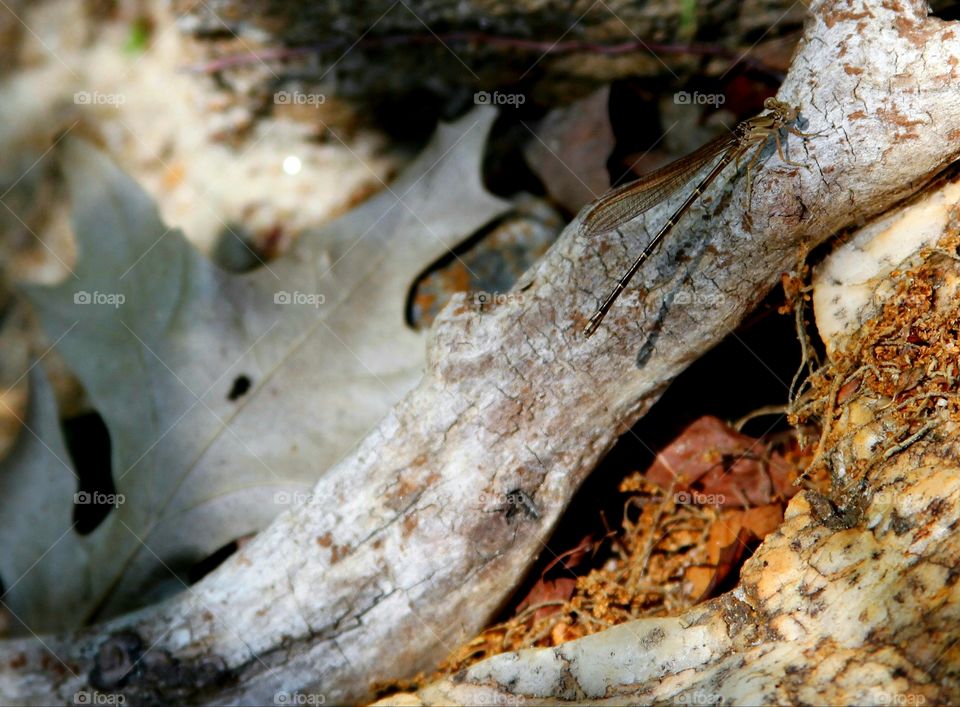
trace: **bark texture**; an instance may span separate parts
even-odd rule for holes
[[[625,0],[560,2],[473,0],[465,2],[379,0],[365,3],[282,2],[259,0],[217,0],[207,3],[180,2],[181,26],[199,38],[211,40],[209,69],[259,65],[256,55],[271,62],[273,78],[335,82],[337,94],[381,101],[387,97],[427,91],[451,110],[457,110],[478,89],[515,88],[548,100],[572,93],[581,95],[614,78],[639,75],[662,77],[669,82],[714,57],[727,67],[739,62],[781,78],[790,52],[772,50],[772,40],[797,33],[806,15],[805,6],[780,0],[700,3]],[[243,42],[232,41],[235,33]]]
[[[806,250],[843,227],[886,210],[960,154],[960,94],[957,90],[958,25],[927,17],[925,4],[862,1],[816,5],[780,98],[800,106],[806,130],[822,134],[805,142],[790,136],[788,154],[803,167],[784,165],[774,149],[756,170],[749,208],[744,178],[713,190],[636,278],[652,293],[638,298],[636,288],[616,305],[599,333],[586,341],[579,333],[599,299],[673,205],[651,211],[644,219],[598,242],[578,238],[576,220],[509,296],[482,307],[462,296],[451,303],[434,325],[424,379],[347,457],[325,474],[308,503],[281,516],[219,569],[173,601],[76,634],[3,642],[0,697],[4,702],[61,703],[92,687],[124,693],[129,703],[180,700],[241,704],[273,703],[281,693],[321,693],[329,704],[369,699],[373,682],[398,678],[428,667],[486,623],[519,581],[576,489],[622,431],[648,409],[673,377],[727,334]],[[834,540],[835,530],[823,524],[804,547],[780,547],[780,563],[808,563]],[[776,603],[777,570],[757,575],[756,595]],[[744,594],[723,599],[733,616],[763,609]],[[699,630],[712,641],[728,630],[712,619]],[[508,512],[520,490],[536,509]],[[795,503],[789,523],[808,524],[804,507]],[[731,679],[740,661],[733,657],[717,679]],[[790,620],[777,630],[802,634],[802,622]],[[910,542],[910,535],[884,533],[884,541]],[[681,249],[687,254],[680,268],[672,264]]]
[[[949,182],[925,199],[863,228],[827,259],[815,278],[818,323],[845,323],[831,329],[831,360],[810,378],[811,386],[795,405],[804,422],[816,417],[826,430],[821,456],[833,482],[830,499],[808,491],[792,501],[778,530],[769,536],[744,567],[738,587],[724,596],[672,618],[639,620],[554,648],[501,654],[413,694],[388,697],[382,704],[819,704],[955,704],[960,698],[958,658],[960,599],[956,558],[960,555],[960,467],[957,332],[960,327],[960,273],[957,182]],[[857,285],[873,294],[862,298]]]
[[[559,647],[503,654],[478,664],[457,677],[426,688],[407,704],[800,704],[955,704],[960,698],[957,643],[960,596],[955,558],[960,552],[956,529],[960,522],[960,471],[955,424],[939,428],[937,444],[921,444],[876,470],[862,491],[867,504],[851,528],[827,499],[803,493],[790,503],[784,523],[747,563],[737,590],[677,617],[631,622]]]

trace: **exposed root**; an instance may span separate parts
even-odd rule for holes
[[[821,430],[815,455],[805,474],[825,465],[836,483],[836,469],[824,459],[825,450],[853,449],[859,442],[852,441],[858,431],[871,431],[862,437],[889,441],[865,456],[862,449],[843,458],[857,467],[839,470],[841,474],[851,473],[862,480],[873,464],[896,455],[922,440],[946,420],[960,421],[960,309],[955,305],[960,286],[960,275],[957,271],[959,235],[945,237],[936,247],[921,252],[918,265],[910,270],[892,273],[896,293],[885,303],[877,317],[867,321],[853,339],[807,379],[808,391],[791,402],[791,424],[818,423]],[[835,438],[836,423],[845,415],[854,417],[861,422],[849,420],[843,425],[845,440]],[[873,419],[886,410],[882,429],[873,424]],[[849,477],[843,484],[849,488],[855,479]]]

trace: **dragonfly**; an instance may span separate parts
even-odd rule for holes
[[[728,134],[719,136],[691,153],[634,181],[610,190],[593,203],[581,221],[580,232],[583,237],[593,238],[616,229],[663,201],[686,185],[711,161],[722,155],[710,172],[705,176],[644,248],[589,320],[583,333],[587,338],[595,332],[614,303],[643,264],[700,196],[733,160],[739,165],[740,159],[752,149],[757,148],[747,165],[749,189],[749,172],[759,158],[764,144],[773,136],[779,158],[789,165],[800,166],[784,156],[781,130],[803,138],[813,136],[798,130],[794,125],[799,116],[799,108],[769,97],[764,103],[765,113],[742,121]]]

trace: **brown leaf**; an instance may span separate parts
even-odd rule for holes
[[[704,416],[692,423],[669,445],[661,452],[646,473],[647,478],[665,488],[673,486],[678,502],[706,505],[751,507],[768,504],[776,500],[790,498],[797,492],[792,482],[798,471],[778,453],[770,451],[761,441],[739,433],[714,416]]]
[[[698,597],[697,603],[718,594],[732,586],[744,561],[749,557],[762,539],[779,526],[783,519],[783,509],[781,504],[776,503],[745,510],[725,510],[711,528],[707,541],[708,565],[688,568],[684,576],[690,586],[690,595]]]
[[[546,579],[542,577],[533,586],[530,591],[517,608],[518,614],[528,607],[551,601],[560,601],[564,602],[570,599],[576,587],[576,579],[572,577],[562,577],[555,579]],[[534,622],[559,611],[562,607],[558,605],[540,607],[534,614]]]
[[[783,520],[784,511],[782,503],[773,503],[763,506],[747,509],[743,511],[730,511],[740,515],[740,521],[743,527],[751,531],[761,541],[765,536],[778,528]]]

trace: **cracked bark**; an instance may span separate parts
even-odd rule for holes
[[[801,107],[805,131],[823,133],[805,142],[790,136],[787,149],[804,167],[784,165],[773,151],[755,171],[748,219],[743,175],[710,193],[636,278],[651,293],[640,299],[636,286],[616,305],[599,333],[585,341],[579,333],[615,273],[624,267],[650,229],[663,222],[671,203],[624,229],[625,248],[612,237],[591,243],[577,237],[575,221],[546,256],[520,280],[507,302],[481,311],[461,296],[447,307],[433,328],[424,380],[346,458],[322,477],[309,503],[284,514],[210,576],[171,601],[74,634],[3,642],[0,695],[5,702],[63,703],[91,685],[91,676],[120,654],[164,655],[163,669],[145,659],[102,688],[124,693],[129,703],[172,700],[246,704],[272,703],[279,692],[322,693],[329,703],[368,699],[372,682],[393,679],[427,668],[486,623],[524,573],[580,483],[622,432],[650,407],[672,378],[726,335],[806,251],[841,228],[887,210],[960,154],[960,92],[956,91],[960,41],[955,24],[928,17],[923,3],[861,2],[816,4],[780,97]],[[778,583],[776,567],[760,572],[755,595],[723,599],[727,617],[759,611]],[[707,609],[690,614],[700,641],[744,640],[756,630],[748,627],[730,639],[731,625]],[[541,519],[497,512],[507,493],[519,488],[537,505]],[[807,561],[813,549],[783,547],[776,557],[784,563]],[[656,625],[671,642],[682,619],[664,619]],[[808,524],[807,511],[797,501],[786,524]],[[812,544],[829,543],[835,533],[822,525]],[[697,648],[673,666],[702,659]],[[738,668],[734,660],[722,668],[735,679]],[[791,623],[775,630],[796,634],[801,629]]]
[[[944,420],[935,438],[880,461],[862,478],[850,480],[860,498],[839,509],[826,499],[805,491],[790,503],[783,524],[746,564],[736,590],[674,618],[638,620],[555,648],[501,654],[407,697],[403,704],[523,704],[527,699],[538,703],[755,704],[955,704],[960,698],[958,660],[960,596],[956,558],[960,553],[960,452],[955,421]],[[886,399],[866,396],[859,402],[877,416],[865,424],[847,417],[839,446],[857,447],[854,438],[885,427],[896,414]],[[957,320],[960,267],[957,260],[941,258],[930,264],[944,280],[937,307]],[[871,458],[848,448],[847,463]]]
[[[274,69],[282,75],[288,71],[294,79],[322,81],[336,75],[337,94],[380,100],[383,96],[427,89],[455,110],[478,89],[501,89],[508,84],[537,85],[536,94],[568,98],[572,87],[588,93],[591,86],[625,76],[672,76],[699,65],[708,56],[733,64],[739,62],[780,78],[787,58],[781,51],[758,61],[757,36],[766,41],[796,32],[804,18],[803,7],[785,0],[751,0],[735,3],[701,3],[692,9],[678,0],[651,3],[626,0],[559,2],[504,2],[500,0],[470,0],[466,2],[380,0],[366,3],[311,3],[252,0],[213,0],[207,3],[177,2],[175,9],[183,28],[206,42],[221,57],[213,58],[206,70],[256,65],[250,46],[268,45],[261,52],[265,57],[310,58],[316,61],[298,61],[292,72],[281,62]],[[221,55],[238,49],[237,43],[223,37],[225,29],[244,38],[246,53]]]

